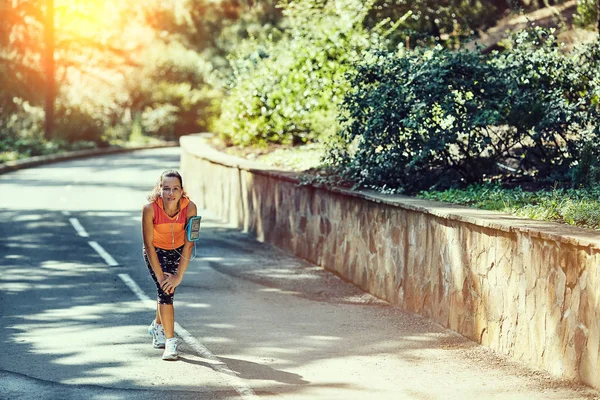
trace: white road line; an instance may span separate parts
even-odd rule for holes
[[[69,218],[69,220],[74,228],[77,232],[79,236],[84,237],[89,237],[89,235],[83,227],[77,218]]]
[[[127,274],[117,274],[124,282],[134,293],[148,308],[155,309],[156,307],[156,301],[147,296],[132,278]]]
[[[102,257],[109,266],[117,266],[119,265],[117,261],[98,244],[97,242],[93,241],[88,241],[89,245]]]
[[[62,214],[66,216],[70,216],[71,215],[70,211],[63,210],[62,213]]]
[[[179,323],[175,322],[175,332],[183,341],[201,357],[213,361],[213,363],[210,363],[211,368],[217,372],[222,373],[224,377],[228,382],[243,399],[253,400],[258,398],[250,387],[246,385],[244,381],[222,361],[212,353],[184,328]],[[131,278],[128,274],[117,274],[140,300],[150,309],[154,310],[156,306],[155,302],[151,300]]]

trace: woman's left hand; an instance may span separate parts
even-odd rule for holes
[[[161,287],[165,293],[169,294],[173,294],[175,289],[181,282],[181,280],[177,274],[174,274],[164,273],[165,278],[161,283]]]

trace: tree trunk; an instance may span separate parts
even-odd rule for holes
[[[45,48],[44,55],[44,67],[46,78],[45,107],[45,115],[44,132],[45,138],[49,140],[53,137],[54,115],[55,91],[55,70],[54,49],[55,45],[54,40],[54,0],[46,0],[46,11],[44,31]]]

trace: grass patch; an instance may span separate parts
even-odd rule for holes
[[[482,209],[506,212],[510,214],[538,220],[552,221],[596,230],[600,230],[600,186],[593,189],[560,189],[532,191],[526,191],[520,188],[505,189],[498,185],[488,184],[480,184],[461,189],[451,189],[443,191],[422,191],[415,197],[464,205]]]

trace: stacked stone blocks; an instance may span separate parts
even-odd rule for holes
[[[334,272],[376,296],[409,311],[420,314],[479,343],[562,377],[581,381],[600,390],[599,344],[600,340],[600,233],[523,219],[415,199],[301,185],[296,175],[271,170],[217,154],[195,137],[183,137],[182,169],[187,190],[198,204],[260,240],[275,245]]]

